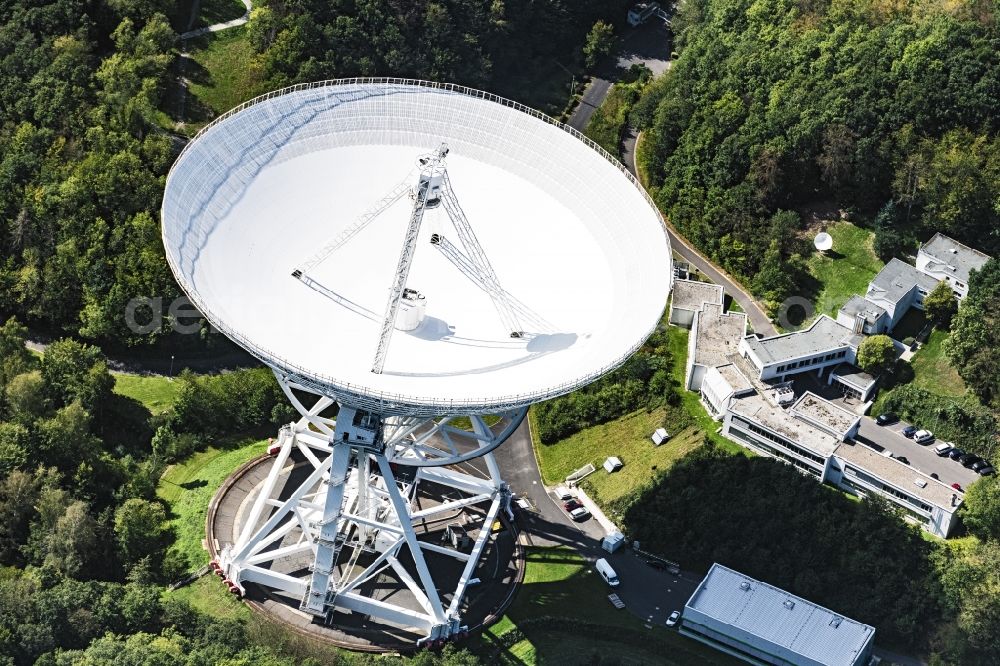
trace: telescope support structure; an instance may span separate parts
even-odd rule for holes
[[[254,583],[300,599],[300,610],[332,622],[334,612],[354,612],[424,633],[423,641],[447,640],[466,630],[461,615],[462,603],[501,511],[511,518],[511,495],[492,453],[522,422],[527,408],[504,413],[491,429],[481,415],[469,415],[472,431],[452,425],[453,416],[426,418],[382,415],[341,404],[335,420],[323,415],[335,401],[320,394],[309,408],[297,396],[305,390],[276,372],[281,385],[303,417],[283,427],[269,452],[275,460],[261,485],[233,544],[222,550],[218,562],[225,577],[243,593],[245,583]],[[417,527],[440,516],[476,506],[478,533],[470,552],[418,537]],[[384,573],[395,576],[409,590],[418,608],[366,595],[361,588]],[[455,558],[464,564],[457,582],[436,580],[425,556],[429,553]],[[420,483],[432,483],[447,489],[447,498],[438,505],[417,509],[415,501]],[[307,473],[294,489],[285,487],[295,451],[308,462]],[[473,458],[482,459],[486,469],[481,476],[455,466]],[[357,564],[364,554],[366,565]]]

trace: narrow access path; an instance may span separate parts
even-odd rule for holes
[[[723,286],[725,291],[736,301],[747,314],[754,331],[766,336],[776,335],[777,331],[761,306],[738,282],[713,263],[677,232],[668,219],[664,218],[672,250],[682,257],[715,283]],[[632,174],[638,177],[635,160],[637,146],[641,137],[641,133],[634,138],[630,135],[624,140],[623,162]]]
[[[603,62],[600,69],[584,91],[567,124],[582,133],[595,111],[604,101],[617,79],[633,64],[642,64],[649,68],[655,76],[669,69],[670,63],[671,35],[668,27],[660,21],[653,21],[630,31],[623,40],[617,54]]]
[[[609,80],[595,76],[585,89],[567,124],[582,133],[593,114],[606,98],[613,84]]]
[[[196,29],[186,31],[179,36],[182,41],[198,37],[213,32],[217,32],[246,24],[249,20],[250,14],[252,10],[252,5],[251,0],[240,0],[245,8],[245,12],[241,17],[227,21]],[[198,5],[196,5],[188,25],[189,28],[194,22],[196,18]]]
[[[180,46],[178,57],[178,73],[177,80],[179,87],[177,118],[178,128],[183,127],[185,123],[186,104],[190,82],[186,76],[186,65],[191,56],[188,50],[188,40],[212,33],[244,25],[248,22],[252,9],[252,0],[240,0],[245,8],[244,14],[238,18],[195,29],[191,29],[197,19],[200,8],[200,0],[195,0],[192,6],[192,11],[187,26],[188,30],[179,35]]]

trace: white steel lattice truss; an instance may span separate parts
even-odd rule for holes
[[[510,493],[491,453],[523,420],[525,407],[504,414],[495,433],[480,415],[469,416],[472,431],[454,427],[451,417],[384,416],[341,404],[335,421],[322,415],[335,400],[275,371],[281,387],[303,418],[281,430],[272,466],[234,544],[223,550],[219,563],[228,579],[242,591],[243,583],[254,582],[301,598],[300,610],[325,618],[333,609],[359,612],[399,626],[417,628],[430,640],[445,639],[463,630],[460,607],[499,512],[510,512]],[[329,291],[308,274],[408,192],[414,203],[386,307],[373,372],[380,373],[396,321],[424,210],[443,204],[468,255],[436,234],[433,243],[492,299],[503,324],[511,334],[522,335],[519,319],[544,327],[544,321],[503,290],[452,190],[443,164],[448,149],[443,144],[435,154],[423,157],[416,187],[400,184],[292,274],[310,288]],[[418,539],[413,522],[476,505],[487,506],[471,553]],[[358,588],[390,568],[416,599],[419,610],[363,595]],[[429,551],[465,562],[450,604],[444,604],[423,553]],[[284,501],[275,496],[279,479],[286,472],[294,450],[311,463],[312,471]],[[420,482],[431,482],[463,495],[415,512],[412,505]],[[308,576],[298,577],[274,568],[275,563],[297,555],[312,560]],[[448,467],[474,458],[485,460],[488,479]],[[398,480],[389,463],[416,467],[416,473],[405,481]],[[373,562],[357,572],[359,556],[366,552],[374,556]],[[399,561],[404,548],[412,561],[415,576]],[[317,396],[313,406],[306,406],[298,396],[303,393]]]
[[[463,630],[460,607],[499,512],[510,513],[510,494],[491,452],[524,420],[525,407],[503,415],[499,427],[491,429],[481,416],[471,416],[472,432],[452,425],[452,416],[433,419],[402,417],[385,418],[341,405],[336,420],[320,416],[334,401],[322,395],[308,409],[295,394],[306,390],[278,375],[278,380],[303,418],[281,430],[272,468],[264,481],[234,544],[224,549],[218,560],[225,574],[242,592],[244,583],[255,583],[301,598],[300,610],[323,617],[335,610],[359,612],[398,626],[420,630],[428,640],[446,639]],[[413,525],[433,516],[477,505],[487,506],[475,543],[469,553],[418,539]],[[418,602],[419,610],[364,596],[358,588],[390,568]],[[435,581],[425,559],[424,552],[442,553],[465,563],[449,604],[439,596],[440,581]],[[276,489],[296,450],[311,464],[311,472],[284,501],[276,498]],[[431,482],[462,494],[430,508],[414,511],[413,502],[420,482]],[[298,577],[273,569],[271,564],[294,555],[312,559],[309,576]],[[488,479],[444,466],[479,457],[486,463]],[[406,481],[396,479],[394,465],[416,466],[416,474]],[[375,558],[360,572],[355,565],[364,551]],[[415,576],[400,563],[400,555],[408,550]]]

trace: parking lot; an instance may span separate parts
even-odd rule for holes
[[[905,455],[912,467],[928,475],[936,473],[941,481],[947,484],[958,483],[965,489],[973,482],[981,477],[977,473],[946,457],[938,457],[933,449],[941,440],[936,440],[928,444],[920,445],[902,435],[901,430],[910,424],[903,422],[881,427],[872,418],[862,417],[857,439],[864,443],[870,441],[893,453],[896,457]]]

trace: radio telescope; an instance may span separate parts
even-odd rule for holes
[[[352,79],[297,86],[256,98],[210,123],[182,152],[168,176],[161,212],[167,260],[182,288],[210,323],[270,367],[301,419],[281,429],[272,468],[241,516],[236,536],[213,564],[237,594],[253,583],[295,600],[300,611],[336,624],[339,613],[355,613],[394,627],[409,628],[424,641],[442,641],[465,631],[461,608],[497,518],[510,515],[510,493],[492,453],[521,423],[530,404],[573,391],[619,365],[643,343],[660,319],[670,287],[671,255],[662,220],[651,200],[619,163],[575,131],[514,102],[458,86],[394,79]],[[421,521],[465,507],[479,507],[468,552],[421,537]],[[414,603],[404,604],[366,592],[369,582],[384,571],[394,575]],[[457,581],[437,578],[430,560],[446,557],[462,563]],[[443,490],[435,503],[419,505],[415,498],[423,486]],[[307,472],[287,474],[293,456]],[[468,471],[471,460],[486,464],[482,475]]]

